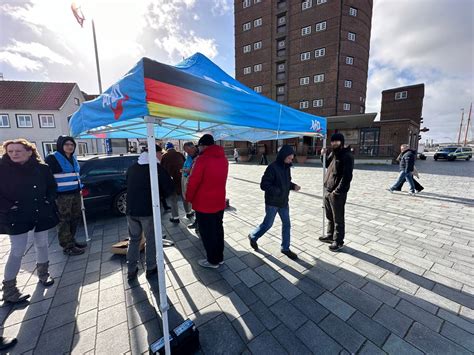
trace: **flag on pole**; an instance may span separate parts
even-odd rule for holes
[[[82,12],[81,7],[76,4],[76,2],[72,2],[71,7],[73,14],[76,19],[81,26],[82,27],[83,27],[83,23],[85,19],[85,18]]]

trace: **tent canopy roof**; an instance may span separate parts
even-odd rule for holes
[[[201,53],[197,53],[175,66],[166,65],[143,57],[124,77],[95,99],[82,104],[80,108],[71,118],[70,123],[71,133],[75,136],[94,138],[129,138],[146,137],[146,129],[144,117],[151,116],[159,119],[160,124],[155,126],[155,137],[173,139],[197,139],[205,133],[213,134],[216,140],[240,140],[255,141],[279,138],[281,139],[304,135],[321,136],[326,135],[326,120],[322,117],[311,115],[278,103],[255,92],[231,77]]]

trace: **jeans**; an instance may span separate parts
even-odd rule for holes
[[[345,205],[347,197],[347,193],[342,193],[337,195],[330,193],[326,191],[324,195],[324,205],[326,218],[328,221],[327,226],[326,237],[330,237],[339,244],[343,244],[345,235]]]
[[[398,186],[402,184],[402,182],[406,180],[408,182],[410,190],[410,192],[415,193],[415,186],[412,172],[409,172],[407,173],[403,171],[401,171],[397,180],[392,186],[390,189],[392,190],[396,190]]]
[[[129,272],[134,272],[138,265],[138,262],[140,258],[140,243],[143,231],[146,241],[145,251],[146,269],[151,270],[156,268],[156,251],[153,216],[137,217],[127,215],[127,219],[129,235],[129,244],[127,252],[127,264]]]
[[[262,223],[251,233],[251,238],[256,241],[269,230],[272,226],[277,213],[278,213],[282,222],[282,238],[281,251],[288,251],[290,248],[290,234],[291,226],[289,212],[289,204],[285,207],[280,208],[275,206],[265,205],[265,210],[266,214],[264,219]]]
[[[224,237],[223,220],[224,210],[214,213],[204,213],[196,211],[196,220],[198,225],[200,236],[207,254],[207,261],[212,264],[216,265],[224,260]]]
[[[26,250],[28,239],[28,232],[21,234],[9,236],[10,240],[11,248],[5,267],[4,280],[9,281],[15,279],[20,269],[22,258]],[[33,238],[36,255],[36,260],[38,264],[48,262],[48,230],[44,231],[38,232],[33,232]]]
[[[191,205],[187,202],[185,201],[184,196],[185,195],[178,195],[177,193],[173,193],[168,199],[171,205],[171,214],[174,219],[179,218],[178,199],[182,201],[184,209],[187,214],[191,212]]]

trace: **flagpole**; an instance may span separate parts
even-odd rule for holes
[[[98,80],[99,90],[99,94],[102,94],[102,87],[100,69],[99,60],[97,42],[96,37],[95,24],[93,18],[92,20],[92,25],[93,37],[95,53],[96,64]]]

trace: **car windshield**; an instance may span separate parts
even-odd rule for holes
[[[452,152],[456,151],[457,148],[443,148],[439,151],[446,152]]]

